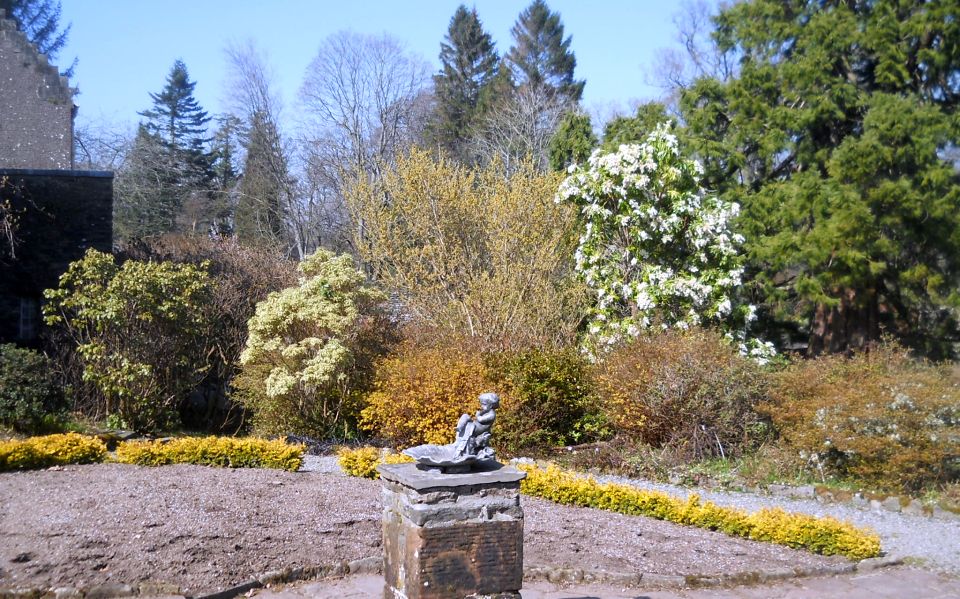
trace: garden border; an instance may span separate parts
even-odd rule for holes
[[[545,581],[556,584],[606,584],[645,589],[708,588],[742,585],[753,585],[784,580],[865,572],[903,564],[903,559],[896,557],[880,557],[834,566],[743,572],[716,576],[710,575],[675,576],[652,573],[615,572],[546,566],[525,566],[523,578],[524,582]],[[57,599],[105,599],[125,597],[203,599],[232,599],[254,589],[292,583],[344,577],[359,574],[373,575],[382,574],[382,559],[379,555],[332,564],[281,569],[267,572],[253,579],[213,593],[186,595],[180,593],[180,588],[172,584],[147,582],[134,585],[111,583],[83,589],[72,587],[44,587],[0,588],[0,599],[40,599],[48,596]]]

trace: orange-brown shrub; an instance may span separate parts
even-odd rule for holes
[[[776,376],[769,401],[760,408],[770,416],[781,437],[781,443],[797,452],[813,469],[826,469],[839,476],[851,475],[888,489],[916,490],[933,485],[957,480],[960,475],[960,387],[952,381],[947,366],[914,360],[898,345],[887,343],[851,357],[829,356],[796,363]]]
[[[669,330],[640,337],[612,351],[595,369],[595,381],[603,410],[615,433],[656,448],[670,448],[688,459],[734,455],[752,446],[764,436],[767,428],[754,407],[765,398],[766,388],[764,370],[753,361],[740,355],[719,333],[707,330]]]
[[[360,428],[401,448],[424,443],[444,444],[454,441],[454,429],[459,416],[464,413],[473,414],[479,408],[478,395],[492,389],[487,380],[487,372],[482,354],[470,350],[465,343],[450,343],[426,346],[405,342],[379,363],[376,370],[375,390],[366,397],[366,405],[360,413]]]

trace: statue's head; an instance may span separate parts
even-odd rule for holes
[[[499,396],[495,393],[484,393],[479,396],[480,406],[485,409],[494,409],[498,408],[500,403]]]

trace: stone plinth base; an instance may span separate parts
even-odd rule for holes
[[[445,474],[420,470],[412,463],[379,466],[383,489],[384,598],[389,599],[458,599],[470,597],[519,598],[522,581],[523,518],[518,487],[526,474],[511,467],[500,466],[482,471],[459,474]]]

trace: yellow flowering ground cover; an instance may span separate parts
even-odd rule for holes
[[[518,463],[518,468],[528,474],[521,484],[522,493],[563,504],[602,509],[629,515],[646,516],[681,524],[719,531],[736,536],[798,548],[825,555],[840,555],[859,560],[880,555],[880,539],[875,533],[832,518],[822,518],[776,509],[766,509],[750,513],[701,501],[695,493],[685,500],[660,492],[643,490],[628,485],[597,482],[594,478],[562,470],[554,466],[542,467]],[[376,467],[382,463],[398,463],[412,460],[401,454],[382,454],[378,448],[367,447],[355,449],[340,449],[338,459],[343,471],[352,476],[377,478]]]
[[[390,452],[384,453],[376,447],[363,447],[358,449],[341,448],[337,453],[339,465],[349,476],[374,479],[379,479],[379,474],[376,469],[379,464],[392,464],[412,462],[413,459],[401,453]]]
[[[34,469],[67,464],[102,462],[107,454],[107,448],[100,439],[75,433],[67,433],[33,437],[27,439],[0,441],[0,471]]]
[[[257,438],[210,437],[201,438],[183,438],[166,441],[129,441],[119,444],[116,451],[116,458],[118,462],[137,465],[154,466],[183,463],[238,468],[272,468],[293,471],[298,470],[302,463],[304,445],[291,445],[282,440],[271,441]]]
[[[735,536],[800,548],[824,555],[841,555],[856,560],[879,556],[881,547],[879,536],[872,532],[832,518],[820,518],[804,514],[790,513],[780,509],[763,509],[754,514],[701,501],[698,495],[693,494],[685,500],[659,492],[639,489],[628,485],[597,482],[594,478],[564,471],[554,466],[543,468],[519,463],[518,467],[528,474],[521,484],[521,491],[526,494],[569,505],[598,508],[630,515],[640,515],[722,532]]]

